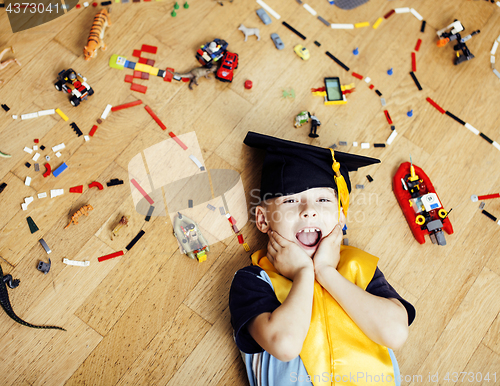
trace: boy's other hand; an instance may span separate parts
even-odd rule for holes
[[[268,231],[269,241],[267,251],[267,256],[269,260],[280,274],[288,278],[293,281],[297,273],[303,269],[314,269],[313,262],[306,252],[295,243],[284,238],[275,231]]]
[[[340,244],[343,236],[340,224],[337,224],[329,235],[325,237],[321,240],[313,258],[314,268],[316,277],[319,282],[318,277],[321,271],[327,267],[332,267],[336,270],[340,259]]]

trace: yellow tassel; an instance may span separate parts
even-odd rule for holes
[[[339,221],[340,219],[340,209],[342,205],[342,207],[344,214],[347,218],[347,214],[349,206],[349,193],[346,182],[344,178],[340,172],[340,163],[335,160],[334,150],[330,148],[333,162],[332,168],[335,173],[335,177],[334,177],[337,187],[338,203]]]

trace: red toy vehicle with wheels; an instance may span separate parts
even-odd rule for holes
[[[448,216],[448,212],[443,208],[441,203],[430,180],[420,167],[412,165],[409,161],[401,164],[393,179],[393,191],[403,212],[415,238],[420,244],[424,244],[425,240],[424,236],[428,234],[432,242],[439,245],[446,245],[446,240],[444,236],[443,230],[449,234],[453,234],[453,228]]]
[[[70,103],[75,107],[79,105],[82,100],[86,100],[88,96],[94,95],[94,91],[87,82],[87,79],[80,74],[75,72],[72,68],[66,70],[62,70],[58,75],[58,81],[54,85],[57,91],[64,91],[71,94]]]
[[[218,70],[216,74],[216,78],[224,82],[232,82],[233,78],[233,74],[234,70],[238,68],[238,54],[226,51],[223,58],[222,63]]]

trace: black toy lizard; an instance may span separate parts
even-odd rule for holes
[[[10,274],[4,276],[2,269],[0,265],[0,275],[1,279],[0,290],[0,303],[2,307],[10,318],[22,325],[33,328],[44,329],[56,329],[66,331],[65,329],[60,327],[54,326],[40,326],[34,325],[24,321],[15,314],[12,308],[10,303],[8,294],[7,285],[12,289],[17,287],[20,282],[19,278],[14,280]]]

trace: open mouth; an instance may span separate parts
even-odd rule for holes
[[[297,240],[305,247],[308,248],[315,248],[321,239],[322,232],[319,228],[309,227],[310,228],[305,228],[300,230],[296,235]]]

